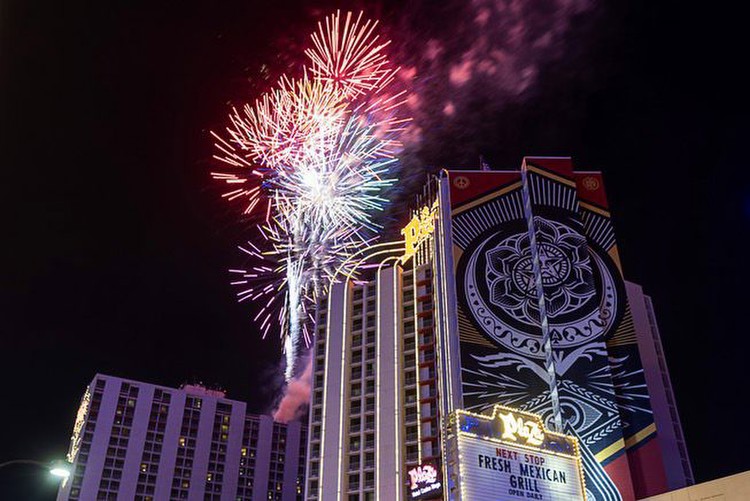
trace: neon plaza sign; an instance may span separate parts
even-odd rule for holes
[[[521,439],[528,445],[536,446],[541,445],[544,441],[544,433],[539,424],[535,420],[525,419],[511,412],[505,414],[499,413],[498,416],[503,422],[503,428],[502,439],[510,440],[515,442]]]
[[[410,483],[410,492],[412,500],[421,499],[428,494],[433,495],[437,494],[441,488],[442,484],[439,479],[439,472],[436,467],[431,464],[424,464],[409,470],[408,472]]]
[[[434,231],[435,226],[434,222],[437,216],[438,210],[438,205],[437,200],[430,206],[425,206],[415,213],[411,220],[401,231],[401,235],[403,235],[405,244],[404,253],[401,259],[404,263],[414,256],[420,244],[426,240]]]
[[[578,442],[574,437],[547,430],[538,415],[496,405],[491,415],[478,414],[462,410],[455,411],[450,417],[449,425],[447,462],[451,499],[470,501],[486,499],[558,501],[578,501],[587,499]]]

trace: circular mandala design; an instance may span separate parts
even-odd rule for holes
[[[518,353],[542,358],[541,327],[542,313],[537,288],[541,287],[544,294],[544,306],[553,342],[559,348],[578,346],[609,331],[616,317],[617,293],[614,276],[598,253],[589,247],[584,237],[563,223],[537,216],[534,221],[540,285],[536,284],[535,265],[528,231],[520,225],[515,233],[508,234],[507,228],[492,234],[464,254],[465,266],[463,289],[467,306],[482,331],[494,342]]]

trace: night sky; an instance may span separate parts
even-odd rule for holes
[[[408,67],[423,37],[468,37],[458,31],[472,11],[457,1],[436,7],[434,2],[332,3],[228,1],[216,2],[68,2],[5,0],[0,5],[0,164],[2,171],[2,278],[0,288],[0,374],[2,380],[0,462],[17,458],[48,460],[64,457],[80,396],[96,372],[173,386],[191,378],[225,386],[230,397],[248,401],[250,411],[268,412],[278,389],[279,342],[259,340],[251,321],[252,308],[236,304],[226,269],[243,262],[235,246],[246,238],[250,224],[219,199],[220,188],[210,180],[212,142],[207,131],[222,128],[229,106],[254,99],[267,83],[262,77],[280,70],[299,49],[317,19],[339,5],[380,17],[394,42],[394,60]],[[731,438],[734,420],[746,419],[747,352],[750,347],[746,317],[750,271],[747,264],[750,224],[750,174],[745,148],[750,134],[743,17],[737,12],[673,1],[592,2],[577,13],[563,16],[566,28],[549,52],[519,52],[536,71],[534,81],[520,93],[506,87],[491,96],[466,90],[453,118],[437,104],[450,93],[437,77],[418,73],[414,84],[427,105],[417,113],[425,128],[423,139],[405,160],[411,180],[436,167],[476,167],[481,153],[494,168],[517,169],[524,155],[571,155],[578,168],[603,170],[626,278],[641,284],[653,298],[696,478],[702,481],[750,469],[745,438]],[[0,469],[0,499],[53,499],[55,490],[40,471],[24,467]],[[567,0],[532,1],[520,20],[539,32]],[[456,58],[472,47],[454,45]],[[390,214],[396,225],[406,215]],[[399,196],[409,199],[408,187]]]

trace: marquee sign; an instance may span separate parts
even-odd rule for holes
[[[439,477],[439,471],[433,464],[424,464],[408,470],[410,499],[415,500],[433,498],[439,494],[442,486]]]
[[[496,405],[491,415],[482,415],[460,410],[450,415],[448,444],[451,498],[462,501],[485,500],[499,500],[581,501],[587,499],[580,454],[577,440],[573,437],[547,430],[538,415]]]

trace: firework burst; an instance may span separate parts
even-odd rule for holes
[[[231,269],[239,300],[262,306],[254,319],[265,338],[274,328],[279,327],[286,356],[286,379],[293,377],[298,348],[311,342],[310,325],[313,311],[337,269],[358,249],[372,242],[379,228],[372,221],[373,213],[384,208],[383,190],[393,184],[397,162],[395,155],[399,147],[397,136],[408,120],[398,116],[398,108],[404,101],[404,94],[390,91],[389,86],[398,70],[391,67],[384,50],[389,45],[374,32],[378,23],[348,14],[335,13],[319,23],[318,31],[311,36],[312,47],[306,51],[311,66],[301,69],[301,78],[281,77],[275,88],[240,110],[233,109],[224,135],[214,134],[217,160],[231,168],[231,172],[214,172],[211,176],[229,186],[222,196],[228,200],[244,199],[243,214],[263,215],[258,246],[253,241],[239,248],[254,262],[248,269]]]
[[[362,12],[354,19],[350,11],[343,20],[338,11],[318,24],[318,31],[311,36],[313,47],[304,51],[311,62],[311,71],[320,81],[330,84],[349,98],[355,97],[368,93],[382,91],[392,80],[399,69],[391,67],[384,51],[391,41],[381,41],[379,35],[375,32],[378,21],[364,20]]]

